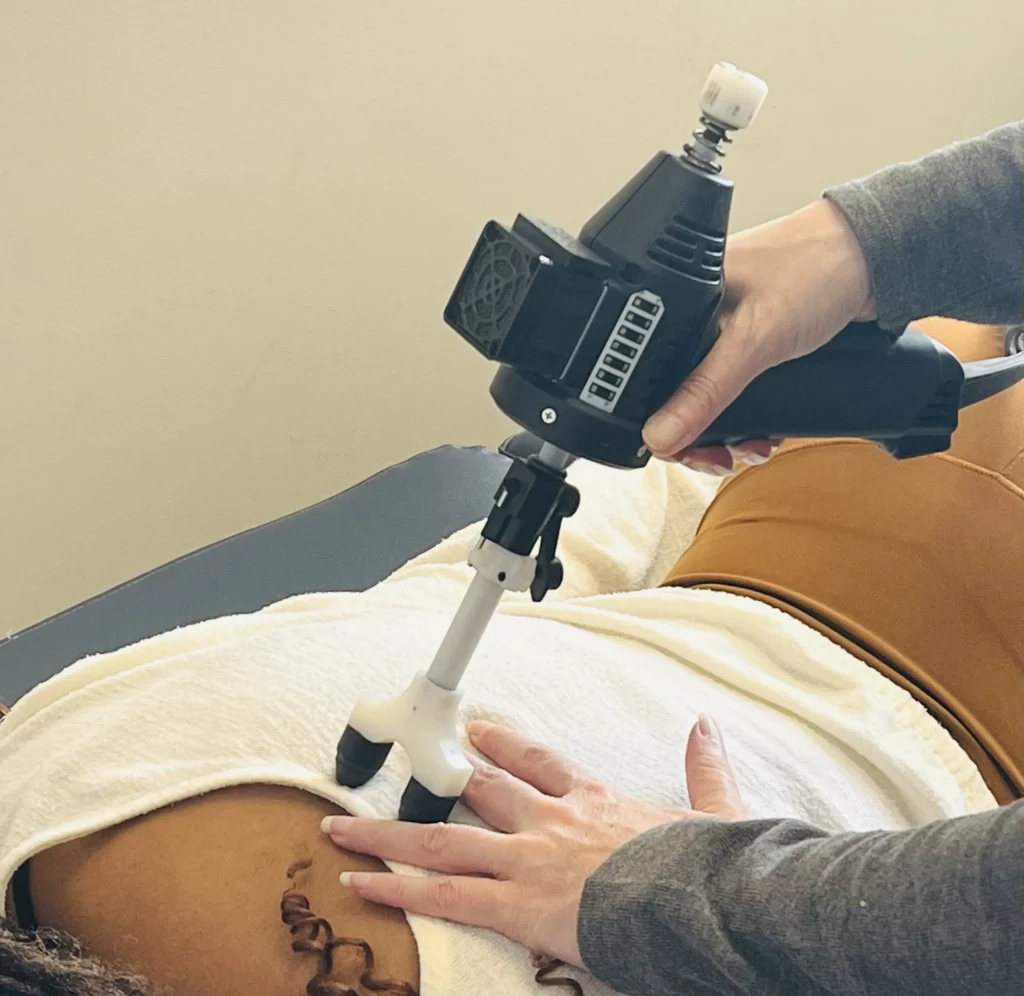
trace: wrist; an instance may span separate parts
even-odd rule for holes
[[[794,212],[738,234],[730,239],[726,254],[727,281],[732,285],[734,305],[740,309],[746,299],[758,303],[757,326],[770,331],[774,320],[795,331],[788,359],[817,347],[850,322],[872,320],[876,314],[867,259],[850,223],[837,205],[823,198]]]
[[[804,208],[816,237],[820,242],[832,270],[832,279],[838,280],[845,299],[849,302],[853,321],[872,321],[877,315],[877,309],[871,286],[870,273],[864,252],[848,219],[841,209],[830,199],[824,197]]]

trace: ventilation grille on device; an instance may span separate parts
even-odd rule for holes
[[[446,316],[463,335],[488,357],[493,358],[500,352],[539,265],[537,258],[529,254],[499,226],[493,223],[484,230],[473,258],[464,275]]]
[[[651,260],[677,273],[699,276],[703,279],[716,280],[721,272],[725,242],[724,237],[700,229],[679,215],[675,215],[646,253]]]

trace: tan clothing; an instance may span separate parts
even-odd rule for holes
[[[898,462],[874,445],[858,441],[825,440],[788,444],[774,459],[727,482],[707,512],[694,542],[670,573],[665,584],[716,588],[766,601],[814,627],[912,693],[948,730],[977,764],[996,798],[1004,803],[1024,795],[1024,387],[1023,383],[964,411],[949,452]],[[967,361],[1001,354],[1003,330],[941,320],[920,325]]]

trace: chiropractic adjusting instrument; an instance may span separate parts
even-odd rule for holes
[[[444,312],[445,321],[482,354],[500,364],[489,391],[500,409],[536,439],[531,451],[520,436],[502,448],[512,461],[468,561],[476,573],[429,668],[394,700],[357,702],[336,750],[336,779],[348,788],[362,786],[381,768],[395,742],[406,750],[413,773],[400,802],[399,819],[418,822],[445,821],[473,772],[457,738],[458,685],[504,591],[529,591],[536,602],[563,582],[556,551],[561,521],[576,512],[580,495],[566,480],[566,468],[578,457],[621,468],[639,468],[651,457],[642,440],[642,427],[709,351],[717,336],[716,314],[726,282],[723,267],[733,186],[719,164],[732,133],[751,124],[767,94],[765,82],[724,62],[714,66],[700,97],[700,123],[681,153],[659,152],[585,224],[577,238],[543,221],[519,215],[510,229],[493,220],[484,227]],[[946,450],[958,422],[958,411],[1024,379],[1024,354],[962,365],[949,350],[915,329],[893,335],[872,323],[855,323],[815,352],[762,373],[696,442],[699,447],[795,437],[854,437],[872,440],[900,459]]]

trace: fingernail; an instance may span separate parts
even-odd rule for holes
[[[726,447],[733,458],[734,464],[738,463],[750,466],[756,466],[762,464],[768,460],[770,456],[763,456],[753,451],[730,447]]]
[[[686,465],[692,470],[712,476],[722,478],[728,476],[733,472],[729,469],[719,465],[707,462],[692,460],[687,460]]]
[[[467,726],[467,731],[470,737],[476,737],[481,735],[494,725],[494,724],[484,720],[473,720]]]
[[[706,714],[701,714],[698,719],[698,729],[703,737],[717,744],[720,742],[720,731],[712,718]]]
[[[652,451],[661,453],[673,451],[681,448],[686,431],[686,427],[681,420],[672,414],[663,412],[653,416],[645,425],[643,433],[644,440]]]
[[[358,872],[342,872],[339,877],[340,884],[344,887],[351,888],[356,888],[364,887],[370,884],[370,874]]]
[[[342,816],[328,816],[323,819],[320,825],[321,831],[332,836],[338,836],[343,834],[349,823],[350,818]]]
[[[702,460],[689,456],[683,456],[679,462],[689,469],[697,472],[706,473],[710,473],[712,465]]]

